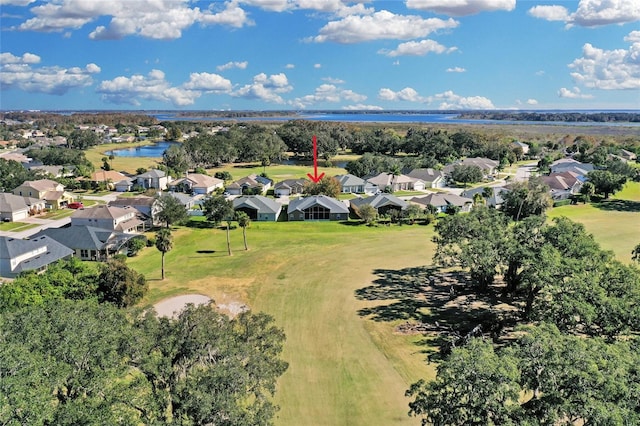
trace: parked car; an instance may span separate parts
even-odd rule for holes
[[[68,204],[68,208],[73,209],[79,209],[84,207],[83,203],[81,202],[72,202]]]

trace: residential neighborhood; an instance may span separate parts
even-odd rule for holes
[[[341,221],[360,217],[361,206],[370,205],[380,217],[400,217],[410,204],[435,214],[468,213],[479,200],[490,207],[499,208],[512,183],[523,178],[517,174],[496,179],[500,162],[482,157],[463,158],[439,169],[429,168],[404,169],[402,173],[384,172],[362,177],[347,173],[333,176],[345,198],[339,199],[323,195],[305,196],[305,188],[311,181],[301,178],[273,180],[264,175],[250,174],[235,180],[227,181],[199,172],[186,172],[181,176],[172,176],[162,169],[142,169],[135,175],[104,168],[93,172],[88,177],[78,176],[77,180],[109,191],[103,202],[85,208],[79,201],[83,195],[66,190],[64,185],[52,179],[73,176],[74,165],[51,167],[33,165],[30,158],[14,149],[0,154],[0,159],[18,161],[26,168],[37,170],[48,178],[24,181],[9,192],[0,193],[0,218],[5,222],[18,222],[32,219],[41,222],[31,235],[21,234],[28,239],[52,240],[58,254],[66,256],[72,255],[84,260],[104,260],[118,253],[126,252],[129,240],[160,225],[157,198],[161,193],[170,194],[192,215],[202,215],[201,205],[204,198],[222,193],[232,202],[234,211],[246,213],[253,221]],[[549,173],[539,178],[548,187],[551,199],[555,202],[577,198],[589,172],[595,170],[594,165],[566,157],[549,164]],[[476,167],[481,170],[483,182],[470,188],[462,188],[450,179],[455,167]],[[37,219],[47,211],[71,208],[77,208],[60,227],[46,227],[46,220]],[[54,145],[66,146],[66,141],[60,138],[49,139],[42,131],[23,132],[24,138],[45,146]],[[99,126],[88,129],[108,142],[117,141],[117,129]],[[37,264],[38,271],[44,269],[48,261],[55,261],[58,256],[48,256],[36,262],[23,263],[21,271]],[[23,247],[10,240],[11,232],[0,232],[6,238],[5,247]],[[526,156],[528,145],[518,141],[512,145]],[[619,158],[632,159],[632,152],[622,150]],[[142,135],[148,133],[150,129],[138,126],[135,134]],[[12,248],[10,257],[21,258],[20,250]],[[163,135],[167,131],[155,127],[155,131]],[[148,191],[155,191],[155,195],[143,195]]]

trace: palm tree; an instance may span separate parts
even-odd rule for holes
[[[249,216],[244,212],[240,211],[239,210],[236,214],[236,220],[238,221],[238,225],[243,229],[243,237],[245,250],[248,250],[248,248],[246,236],[246,228],[250,226],[251,220]]]
[[[165,278],[165,254],[173,248],[173,239],[169,228],[161,228],[156,234],[156,240],[155,245],[158,250],[162,253],[162,280],[166,279]]]

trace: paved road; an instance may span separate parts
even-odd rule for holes
[[[27,229],[27,230],[15,232],[4,231],[0,231],[0,236],[5,236],[19,239],[23,239],[28,237],[44,229],[51,228],[58,228],[70,223],[71,222],[70,217],[66,217],[61,219],[55,220],[51,220],[43,219],[35,217],[32,217],[19,221],[23,223],[27,223],[38,224],[38,226]]]

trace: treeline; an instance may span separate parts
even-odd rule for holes
[[[115,112],[98,112],[94,113],[84,112],[77,112],[69,114],[65,114],[45,112],[32,112],[8,112],[0,114],[0,119],[10,119],[23,122],[33,122],[35,126],[51,128],[61,125],[107,125],[111,126],[122,125],[137,125],[148,126],[158,124],[158,120],[151,116],[139,113]]]
[[[492,111],[467,111],[461,113],[459,118],[466,119],[500,120],[515,121],[552,122],[597,122],[601,123],[616,122],[640,122],[640,113],[618,112],[596,112],[592,113],[582,112],[514,112]]]
[[[288,367],[280,358],[285,338],[282,330],[274,326],[272,317],[246,312],[233,319],[217,312],[211,305],[189,306],[177,318],[159,318],[154,311],[130,308],[144,296],[146,284],[143,276],[130,269],[121,260],[110,260],[97,269],[75,259],[51,265],[44,274],[28,273],[0,286],[0,424],[57,425],[173,424],[188,425],[220,424],[239,425],[270,425],[277,409],[272,400],[277,379]]]
[[[408,166],[429,167],[446,164],[463,157],[486,157],[500,161],[503,165],[512,163],[525,157],[521,148],[512,146],[510,140],[503,140],[487,137],[481,134],[464,131],[450,133],[442,130],[411,128],[403,135],[391,129],[362,127],[341,123],[299,120],[293,120],[278,126],[268,126],[240,123],[217,129],[215,133],[199,124],[174,123],[183,135],[190,126],[199,132],[198,136],[187,138],[182,145],[169,148],[164,155],[164,165],[179,173],[190,168],[203,167],[214,167],[224,163],[260,161],[263,165],[284,160],[290,154],[299,159],[310,159],[313,154],[313,137],[316,136],[318,157],[330,162],[338,153],[348,150],[356,154],[370,155],[362,161],[358,160],[348,167],[349,171],[359,176],[368,174],[357,170],[372,168],[358,163],[368,162],[372,155],[389,157],[383,162],[400,164],[401,169]],[[539,153],[541,149],[538,145],[531,143],[530,156]],[[392,159],[404,153],[402,161]]]
[[[638,424],[640,420],[640,401],[637,396],[640,389],[640,359],[637,335],[640,330],[640,269],[617,261],[611,252],[603,250],[582,225],[561,217],[549,223],[544,216],[531,212],[514,224],[500,211],[477,206],[470,214],[444,217],[436,223],[436,263],[444,267],[458,266],[469,272],[468,288],[459,291],[484,293],[499,290],[521,309],[514,318],[506,319],[495,305],[490,307],[482,331],[493,331],[488,335],[445,341],[441,351],[442,358],[435,381],[415,383],[407,393],[414,398],[410,405],[412,414],[423,417],[425,425],[512,424]],[[504,282],[503,286],[493,287],[498,280]]]

